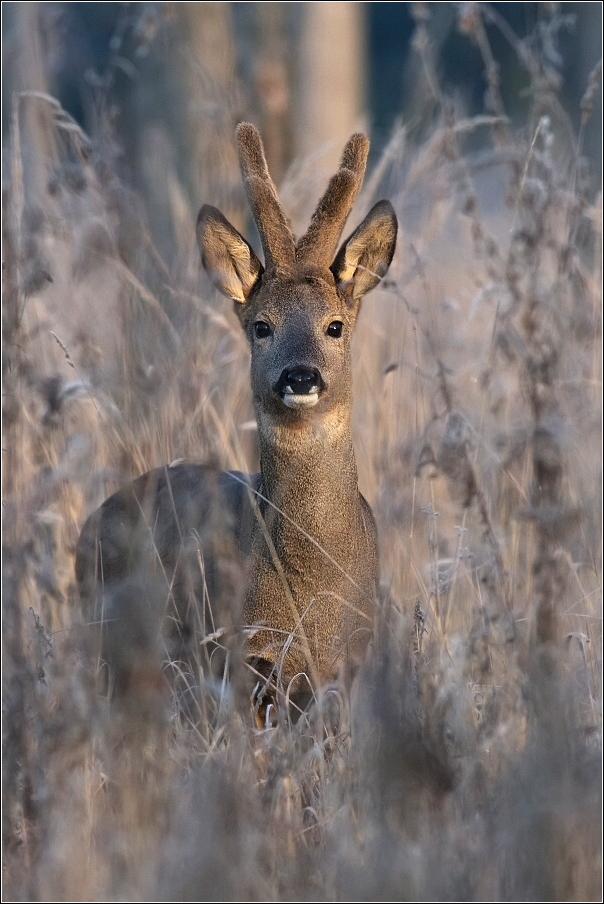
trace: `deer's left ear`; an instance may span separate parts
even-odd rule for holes
[[[330,269],[334,275],[337,285],[344,293],[351,303],[356,302],[377,285],[386,273],[393,258],[396,242],[398,224],[394,210],[389,201],[383,200],[376,204],[357,228],[341,247]]]
[[[197,224],[197,236],[203,265],[211,280],[218,290],[240,304],[244,305],[263,272],[263,267],[249,244],[229,222],[219,210],[209,205],[204,205],[200,211]]]

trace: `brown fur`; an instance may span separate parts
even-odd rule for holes
[[[164,591],[137,595],[148,600],[149,618],[164,622],[165,598],[170,602],[168,635],[178,641],[170,655],[181,655],[203,596],[203,589],[191,573],[199,574],[199,554],[203,557],[211,609],[204,629],[228,627],[242,618],[247,629],[246,653],[279,689],[303,692],[331,678],[343,662],[357,662],[370,636],[378,566],[375,524],[369,507],[359,491],[351,430],[351,375],[350,342],[362,296],[377,284],[387,270],[394,252],[397,224],[391,204],[379,201],[334,257],[336,245],[363,178],[368,148],[365,136],[353,135],[344,151],[341,168],[332,179],[304,237],[296,245],[268,172],[259,134],[249,123],[237,128],[242,173],[263,246],[265,268],[247,242],[214,207],[203,206],[196,229],[203,263],[217,288],[232,299],[252,350],[251,383],[258,424],[261,475],[220,474],[202,466],[184,465],[152,471],[109,499],[85,524],[78,546],[76,570],[83,598],[94,601],[97,615],[111,619],[116,637],[132,611],[120,588],[139,573],[141,585],[149,586],[149,575],[161,576]],[[245,595],[238,609],[235,575],[244,575]],[[109,656],[128,667],[128,650],[117,655],[108,644]]]

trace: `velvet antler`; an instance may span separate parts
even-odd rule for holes
[[[265,257],[266,270],[273,271],[293,264],[295,257],[295,245],[293,235],[278,198],[275,186],[269,174],[261,140],[258,130],[251,123],[241,123],[237,129],[240,166],[245,187],[259,233]]]
[[[320,267],[329,267],[334,257],[337,244],[348,216],[361,187],[364,175],[369,147],[369,140],[363,134],[355,134],[350,138],[344,150],[339,171],[332,177],[326,191],[318,205],[306,233],[298,242],[296,253],[297,258]]]

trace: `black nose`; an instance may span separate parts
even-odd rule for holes
[[[278,383],[279,390],[284,391],[288,386],[294,394],[308,394],[316,391],[321,388],[323,383],[321,375],[317,368],[310,368],[299,366],[285,369],[282,373]]]

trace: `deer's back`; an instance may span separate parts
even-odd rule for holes
[[[253,516],[248,487],[257,487],[260,476],[221,471],[209,465],[187,463],[153,469],[109,497],[85,522],[76,551],[76,576],[88,623],[103,626],[103,655],[119,673],[129,671],[138,651],[143,658],[156,653],[158,657],[185,658],[193,640],[227,629],[238,621],[243,598]]]
[[[183,543],[191,539],[207,539],[209,533],[232,539],[239,553],[244,556],[248,554],[253,513],[249,500],[247,486],[257,487],[260,476],[218,470],[208,465],[184,463],[152,469],[112,495],[87,519],[80,536],[76,554],[76,577],[85,598],[99,581],[106,585],[122,580],[142,564],[140,557],[146,550],[158,564],[173,565],[181,554]]]

